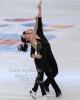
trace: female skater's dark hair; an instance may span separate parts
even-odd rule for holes
[[[31,40],[26,41],[26,40],[23,36],[23,35],[27,34],[24,30],[22,37],[21,35],[21,41],[25,43],[29,43],[30,41]]]
[[[21,37],[21,41],[25,43],[26,43],[26,39],[22,36]]]
[[[28,48],[28,45],[25,43],[29,43],[29,41],[25,41],[27,40],[23,37],[24,34],[26,34],[25,31],[24,31],[22,36],[21,35],[21,40],[23,43],[24,44],[20,44],[18,47],[18,51],[21,51],[26,52]]]
[[[20,44],[18,47],[18,51],[21,51],[26,52],[28,48],[28,46],[25,42],[24,44]]]

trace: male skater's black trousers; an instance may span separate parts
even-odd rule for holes
[[[55,59],[52,53],[50,46],[49,45],[47,51],[46,49],[47,53],[47,59],[48,57],[47,62],[49,62],[50,71],[54,79],[55,77],[58,73],[58,67]],[[50,83],[49,78],[47,78],[44,83],[45,83],[45,86],[48,87],[49,87],[49,86],[51,82]]]
[[[45,95],[46,94],[44,89],[43,76],[44,72],[48,78],[48,80],[51,84],[55,91],[55,93],[59,92],[60,90],[59,86],[58,86],[53,77],[52,72],[51,74],[50,70],[45,70],[45,72],[41,71],[42,72],[38,72],[37,78],[36,78],[34,86],[32,89],[35,93],[38,89],[38,86],[39,84],[42,92],[42,95]]]

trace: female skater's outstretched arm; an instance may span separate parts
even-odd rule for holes
[[[48,42],[48,41],[43,33],[43,29],[42,20],[42,1],[40,1],[38,6],[38,10],[37,21],[38,25],[37,30],[37,34],[41,39],[42,40]]]
[[[42,0],[40,0],[38,6],[38,13],[37,17],[35,17],[36,22],[35,25],[33,34],[31,39],[35,39],[36,37],[36,35],[41,35],[39,34],[43,33],[42,24],[42,18],[41,20],[42,14],[42,7],[41,9]]]
[[[38,4],[38,14],[37,14],[37,17],[34,18],[36,19],[35,27],[34,27],[34,31],[31,40],[35,40],[35,38],[37,38],[48,42],[44,34],[43,34],[43,25],[42,25],[42,8],[41,5],[42,5],[42,0],[40,0],[39,4]],[[37,36],[37,37],[36,37]]]

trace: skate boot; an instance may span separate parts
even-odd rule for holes
[[[30,92],[30,94],[34,100],[36,99],[36,91],[35,93],[32,89]]]
[[[62,95],[61,91],[57,91],[59,92],[56,92],[56,97],[61,97]]]

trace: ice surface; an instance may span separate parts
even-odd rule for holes
[[[23,31],[27,28],[28,28],[27,24],[33,26],[34,20],[16,22],[18,21],[13,22],[5,21],[5,19],[24,18],[26,19],[35,17],[37,13],[36,6],[38,2],[38,0],[0,0],[0,100],[32,100],[31,96],[29,94],[30,89],[33,87],[34,82],[36,75],[36,71],[33,59],[30,58],[30,48],[27,53],[19,52],[17,51],[17,47],[20,43],[20,36]],[[43,6],[42,4],[43,10],[43,17],[44,29],[48,30],[45,34],[47,37],[51,45],[53,53],[55,57],[58,64],[59,69],[59,73],[57,77],[56,76],[56,80],[61,89],[63,94],[61,98],[56,98],[55,95],[54,91],[50,85],[50,93],[48,97],[48,100],[80,100],[80,43],[80,10],[80,0],[43,0]],[[40,89],[39,88],[38,94],[42,95],[41,94]],[[8,42],[7,42],[3,40],[8,40]],[[38,98],[39,100],[42,98]],[[13,41],[15,40],[16,42]]]

